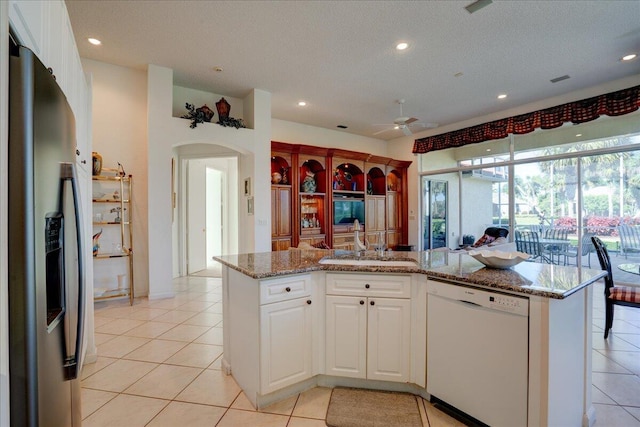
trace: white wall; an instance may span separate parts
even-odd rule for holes
[[[172,247],[165,244],[172,236],[171,209],[171,171],[170,165],[174,147],[193,144],[211,144],[232,149],[240,153],[238,158],[239,182],[247,176],[253,179],[255,192],[254,196],[256,206],[270,206],[269,181],[255,178],[269,175],[271,128],[270,93],[254,89],[243,101],[243,115],[249,129],[225,128],[215,124],[204,123],[191,130],[188,120],[172,117],[173,101],[173,70],[149,64],[147,93],[149,97],[147,123],[148,128],[149,210],[155,214],[149,217],[149,259],[150,298],[161,298],[173,295],[171,280],[172,274]],[[239,209],[238,217],[243,226],[239,230],[239,251],[243,252],[270,251],[270,209],[257,210],[255,215],[248,215],[245,209]],[[239,185],[235,190],[239,197],[241,189]]]
[[[336,148],[372,154],[382,156],[388,156],[388,147],[386,142],[380,139],[373,138],[350,134],[345,132],[321,128],[287,121],[276,119],[272,119],[272,140],[287,143]]]
[[[141,296],[148,294],[148,264],[149,260],[148,247],[148,229],[147,224],[148,214],[147,191],[147,130],[146,121],[147,109],[146,74],[141,71],[82,58],[82,64],[85,71],[92,76],[93,86],[93,150],[101,154],[103,158],[103,166],[116,168],[119,161],[127,173],[133,175],[132,219],[133,225],[134,271],[135,295]]]

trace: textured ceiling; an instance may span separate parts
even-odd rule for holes
[[[370,136],[386,127],[373,125],[391,123],[401,113],[395,99],[405,99],[404,115],[443,125],[491,113],[640,73],[640,58],[626,63],[619,60],[623,55],[634,52],[640,54],[640,1],[497,1],[471,15],[464,8],[472,1],[106,1],[65,1],[81,57],[144,70],[149,63],[174,69],[175,84],[242,99],[253,87],[272,93],[272,117],[336,130],[336,125],[347,125],[346,132]],[[402,136],[401,130],[378,133],[377,138],[390,139]],[[394,49],[398,41],[407,41],[411,47],[401,53]],[[103,40],[103,45],[97,48],[86,43],[88,36]],[[572,78],[553,84],[551,79],[568,74]],[[297,106],[299,99],[309,102],[305,109]],[[509,95],[504,101],[496,98],[501,92]],[[225,69],[218,74],[212,70],[218,65]]]

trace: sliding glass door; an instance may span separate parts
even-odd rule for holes
[[[422,199],[424,204],[423,209],[423,250],[447,247],[447,228],[448,186],[446,181],[435,180],[423,178],[422,185],[423,196]]]

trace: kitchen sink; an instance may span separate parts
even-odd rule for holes
[[[417,267],[418,265],[417,261],[407,260],[381,259],[359,259],[337,258],[324,258],[319,261],[320,264],[342,265],[363,266],[388,267]]]

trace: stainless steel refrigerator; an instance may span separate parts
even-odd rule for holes
[[[52,75],[30,50],[15,45],[10,47],[9,100],[8,240],[9,244],[8,258],[10,425],[15,426],[81,426],[81,418],[79,377],[82,365],[84,309],[84,282],[79,194],[75,168],[75,119],[65,96]]]

